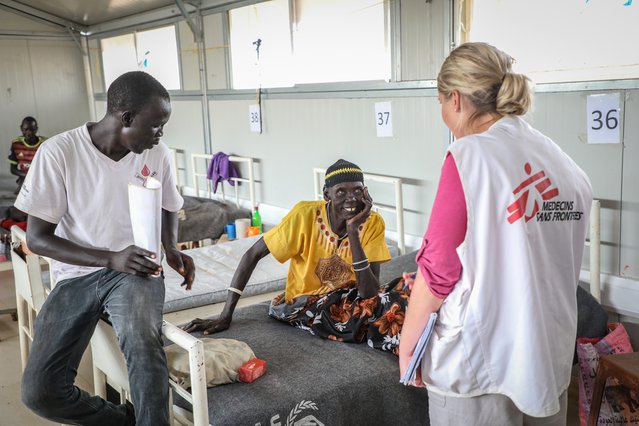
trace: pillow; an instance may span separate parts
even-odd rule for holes
[[[234,339],[212,338],[202,338],[204,345],[207,387],[213,387],[218,385],[230,383],[238,381],[238,370],[245,363],[251,359],[255,358],[253,351],[246,343]],[[189,366],[189,355],[187,351],[177,345],[173,344],[165,348],[169,372],[169,376],[181,386],[188,389],[191,385]]]

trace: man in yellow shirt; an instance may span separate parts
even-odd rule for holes
[[[379,277],[380,264],[391,259],[385,240],[385,225],[381,216],[372,210],[372,200],[364,183],[362,170],[353,163],[340,159],[326,170],[323,201],[299,201],[276,227],[265,233],[243,256],[232,280],[224,310],[218,318],[205,320],[197,318],[183,328],[189,332],[204,330],[204,335],[229,329],[235,307],[257,263],[270,253],[280,262],[290,261],[285,292],[272,301],[269,310],[270,316],[329,339],[361,342],[366,336],[369,327],[384,334],[393,333],[398,343],[405,303],[389,303],[389,297],[381,297]],[[386,314],[390,309],[395,326],[391,327]],[[382,349],[394,351],[397,345],[387,345]],[[395,297],[390,302],[404,302],[405,298]]]

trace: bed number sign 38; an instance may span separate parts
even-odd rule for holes
[[[249,107],[249,121],[250,131],[256,133],[262,133],[262,127],[261,108],[259,104],[250,104]]]
[[[620,142],[620,130],[621,124],[620,119],[621,115],[620,98],[619,93],[589,95],[587,99],[587,138],[589,144],[614,144]]]

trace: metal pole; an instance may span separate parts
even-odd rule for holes
[[[199,5],[195,11],[195,21],[191,16],[182,0],[175,0],[176,5],[185,19],[194,36],[197,47],[198,55],[198,63],[200,78],[200,84],[202,99],[202,112],[204,139],[204,149],[206,154],[212,154],[211,136],[210,127],[210,116],[208,98],[208,90],[207,71],[205,50],[204,37],[204,29],[203,18]]]
[[[600,213],[601,205],[599,200],[593,200],[590,215],[590,242],[589,246],[590,260],[590,291],[593,297],[599,302],[601,302],[601,287],[600,264]]]
[[[396,217],[398,238],[398,242],[399,254],[402,255],[406,252],[405,248],[404,233],[404,215],[403,202],[402,181],[399,179],[394,182],[395,190],[395,195]]]

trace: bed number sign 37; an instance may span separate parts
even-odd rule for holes
[[[392,113],[391,106],[391,102],[376,102],[375,105],[375,120],[377,137],[393,137]]]
[[[615,144],[620,142],[621,113],[620,100],[620,93],[603,94],[589,95],[587,98],[587,142],[590,144]]]

